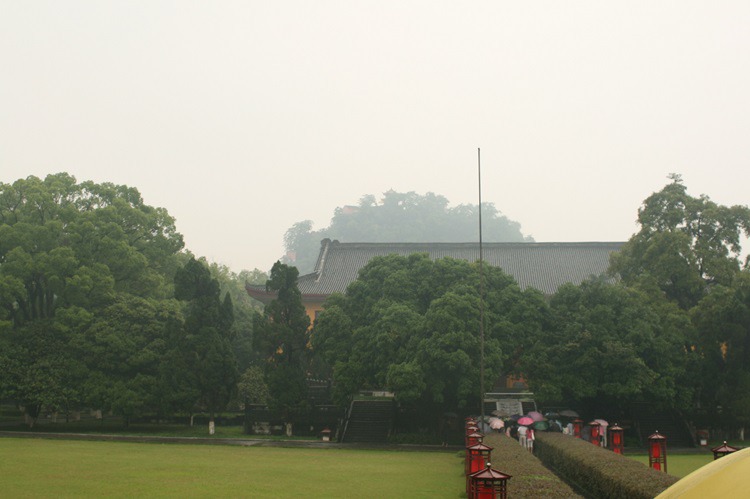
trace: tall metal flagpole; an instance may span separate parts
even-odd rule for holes
[[[485,393],[484,382],[484,318],[484,280],[483,261],[482,226],[482,206],[481,183],[481,161],[480,148],[477,149],[478,159],[478,170],[479,212],[479,260],[480,282],[480,419],[481,423],[485,423],[484,395]]]

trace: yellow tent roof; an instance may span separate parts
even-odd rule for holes
[[[656,499],[672,499],[676,498],[685,499],[700,499],[716,497],[746,497],[750,488],[750,448],[746,448],[720,458],[702,467],[683,478],[658,495]]]

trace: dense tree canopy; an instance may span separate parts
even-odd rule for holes
[[[172,293],[172,277],[179,264],[178,252],[183,248],[182,236],[175,231],[174,221],[165,210],[145,205],[137,189],[110,184],[78,183],[69,174],[48,175],[43,181],[33,176],[8,184],[0,183],[0,318],[5,321],[0,329],[0,362],[9,369],[0,382],[0,389],[24,406],[33,419],[41,407],[64,408],[74,403],[91,403],[96,397],[102,403],[96,407],[129,412],[137,395],[138,385],[149,372],[144,368],[139,381],[134,381],[137,361],[127,349],[149,346],[149,333],[134,323],[148,322],[150,300],[166,300]],[[103,371],[97,368],[93,352],[103,345],[112,363]],[[133,308],[135,313],[124,313],[121,307]],[[144,331],[145,339],[138,338],[138,331]],[[146,301],[133,302],[136,296]]]
[[[743,234],[750,237],[750,209],[746,206],[722,206],[711,201],[708,196],[691,197],[678,175],[671,175],[672,182],[646,199],[638,213],[638,221],[641,228],[612,259],[611,273],[619,275],[626,284],[656,286],[683,308],[688,309],[696,305],[714,284],[729,285],[740,270],[741,241]]]
[[[182,250],[182,238],[166,210],[145,205],[136,189],[110,184],[80,183],[65,173],[40,179],[33,177],[0,186],[0,396],[23,407],[31,425],[43,410],[66,412],[88,406],[128,418],[141,414],[165,414],[222,411],[239,387],[243,401],[267,403],[290,420],[307,406],[306,376],[333,378],[337,400],[342,403],[363,387],[395,390],[398,400],[429,417],[479,406],[480,274],[484,278],[485,387],[502,374],[524,375],[541,402],[559,401],[588,408],[621,407],[635,401],[685,409],[696,417],[734,427],[750,424],[750,268],[742,260],[741,237],[750,235],[750,208],[720,206],[706,196],[690,197],[679,177],[646,199],[638,214],[640,229],[612,259],[610,278],[593,278],[578,286],[566,285],[550,298],[532,289],[522,291],[501,269],[451,259],[431,260],[425,255],[377,257],[368,263],[343,295],[330,296],[312,331],[297,287],[298,269],[277,261],[268,277],[259,271],[235,273],[218,264],[210,265]],[[315,232],[307,221],[287,231],[286,248],[315,258],[322,237],[367,241],[424,241],[475,240],[476,206],[449,208],[444,197],[388,192],[380,204],[367,195],[355,209],[338,209],[329,228]],[[519,227],[489,207],[486,240],[523,241]],[[279,296],[261,314],[245,292],[244,283],[263,282]]]
[[[698,333],[695,348],[700,353],[701,361],[696,378],[696,386],[699,390],[698,402],[711,419],[721,418],[727,424],[738,423],[744,426],[750,424],[750,271],[744,270],[733,281],[731,286],[718,285],[691,310],[691,315]]]
[[[435,416],[449,410],[477,408],[479,401],[480,355],[479,265],[452,259],[430,260],[426,255],[416,254],[408,257],[393,255],[373,259],[362,270],[358,279],[350,285],[345,295],[335,295],[330,298],[315,325],[312,337],[313,349],[324,361],[335,382],[338,401],[344,401],[360,388],[387,388],[395,391],[399,401]],[[522,292],[512,278],[496,268],[485,267],[487,285],[486,308],[485,362],[488,388],[503,369],[513,370],[522,351],[538,339],[543,329],[549,325],[547,307],[541,295],[534,291]]]
[[[379,203],[373,195],[364,196],[357,207],[336,208],[329,227],[312,231],[312,222],[308,220],[297,223],[286,232],[284,241],[287,252],[295,255],[295,259],[287,261],[297,266],[302,274],[312,271],[319,252],[321,240],[326,238],[349,242],[465,242],[478,240],[478,205],[460,205],[450,208],[445,197],[431,193],[422,196],[414,192],[400,193],[391,190],[384,194]],[[527,240],[520,231],[520,224],[505,217],[490,203],[483,203],[483,240],[490,242],[518,242]]]
[[[0,183],[0,371],[0,394],[23,407],[32,425],[41,410],[66,411],[89,407],[125,417],[146,413],[161,415],[203,409],[216,411],[225,405],[238,380],[230,359],[233,355],[231,343],[233,307],[231,299],[218,303],[219,282],[210,278],[204,265],[184,255],[182,236],[176,232],[173,218],[164,209],[147,206],[136,189],[107,183],[79,182],[63,172],[41,180],[33,176],[8,184]],[[254,276],[226,274],[225,283],[239,289],[238,280]],[[246,327],[250,314],[246,309],[243,318]],[[247,326],[243,334],[248,339],[251,333]],[[175,288],[183,304],[174,298]]]
[[[523,368],[533,389],[542,400],[575,402],[580,405],[600,410],[624,409],[633,402],[649,402],[675,407],[689,406],[692,394],[691,388],[682,383],[687,376],[688,354],[685,348],[684,334],[689,325],[686,315],[665,313],[669,307],[667,303],[656,304],[642,292],[598,279],[585,282],[579,286],[564,285],[550,301],[555,325],[547,338],[528,350],[523,360]]]
[[[748,261],[742,262],[742,238],[750,235],[750,207],[718,205],[705,195],[690,197],[679,175],[670,175],[671,182],[645,200],[638,213],[640,229],[612,259],[611,273],[620,277],[625,285],[646,295],[654,305],[666,301],[673,306],[659,309],[662,322],[673,319],[684,322],[678,333],[686,354],[687,377],[676,377],[692,394],[696,417],[705,416],[705,421],[719,422],[718,415],[726,425],[748,424],[747,411],[750,401],[746,394],[750,384],[750,347],[750,322],[747,318]],[[674,349],[656,350],[666,358],[673,358]]]

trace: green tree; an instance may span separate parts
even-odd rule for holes
[[[712,421],[719,421],[728,427],[747,426],[750,422],[750,358],[750,271],[744,270],[737,277],[730,286],[718,285],[711,290],[691,312],[694,324],[699,332],[695,346],[702,360],[695,383],[700,389],[698,400]]]
[[[221,300],[219,282],[212,278],[207,266],[192,258],[183,268],[178,270],[175,276],[175,298],[186,302],[184,330],[185,334],[182,349],[187,365],[194,375],[193,381],[200,398],[197,403],[208,411],[210,417],[209,430],[213,432],[215,414],[224,409],[234,394],[239,377],[231,343],[231,330],[233,319],[233,306],[229,293]]]
[[[238,273],[234,272],[224,265],[213,263],[208,266],[212,277],[218,280],[222,295],[230,294],[234,309],[234,321],[232,325],[232,344],[239,371],[244,372],[257,360],[257,356],[253,349],[253,324],[256,314],[262,310],[257,301],[251,299],[245,288],[246,284],[264,284],[268,279],[268,274],[257,269],[251,271],[243,270]]]
[[[444,411],[471,410],[479,406],[481,341],[480,335],[479,265],[449,258],[432,261],[427,255],[416,254],[406,257],[391,255],[375,258],[366,265],[344,295],[335,295],[329,298],[315,325],[312,337],[313,350],[330,368],[334,381],[336,400],[342,404],[359,389],[392,389],[401,403],[424,413],[425,421],[432,421],[436,427]],[[507,369],[513,369],[524,349],[542,335],[549,314],[546,304],[539,293],[532,290],[522,292],[512,278],[497,268],[484,268],[486,288],[485,363],[485,383],[488,388]]]
[[[169,401],[176,396],[178,387],[169,385],[163,375],[163,368],[170,345],[167,333],[173,325],[183,323],[177,301],[120,295],[114,303],[100,311],[71,343],[76,350],[75,357],[84,359],[89,373],[83,384],[89,405],[123,416],[126,427],[131,417],[146,411],[162,416],[173,411]]]
[[[263,316],[258,316],[255,328],[256,333],[255,340],[256,348],[266,361],[266,378],[270,394],[269,404],[272,410],[280,411],[284,419],[289,423],[293,417],[307,410],[307,369],[309,358],[307,345],[310,320],[306,314],[296,282],[298,275],[297,268],[276,262],[273,267],[266,285],[267,290],[277,292],[277,298],[265,307]]]
[[[55,412],[62,410],[66,412],[71,406],[75,406],[80,400],[78,385],[83,378],[84,367],[70,354],[69,339],[70,331],[59,322],[48,319],[34,321],[17,328],[4,328],[3,337],[0,343],[0,369],[3,373],[0,388],[5,397],[15,401],[24,411],[28,425],[32,428],[43,410]]]
[[[243,372],[238,385],[239,396],[243,404],[266,404],[271,396],[267,385],[265,381],[265,376],[263,370],[260,366],[251,366]]]
[[[91,353],[81,349],[81,339],[96,317],[104,310],[128,296],[162,299],[172,294],[171,282],[178,260],[177,254],[183,245],[182,236],[176,233],[173,220],[164,209],[146,206],[135,188],[110,184],[79,183],[70,175],[61,173],[44,178],[29,177],[10,184],[0,183],[0,318],[6,322],[0,333],[0,345],[5,345],[1,360],[10,374],[0,383],[4,392],[27,408],[32,419],[43,408],[56,411],[92,398],[94,390],[103,396],[96,398],[104,403],[111,403],[101,386],[93,387],[90,380],[109,378],[102,373],[90,371],[84,359],[91,359]],[[120,400],[129,399],[128,390],[122,389]]]
[[[633,402],[648,402],[670,407],[686,407],[692,398],[691,388],[684,383],[689,359],[685,347],[682,328],[688,323],[686,314],[667,314],[668,304],[654,303],[651,297],[637,290],[597,279],[584,282],[580,286],[564,285],[553,298],[551,303],[555,326],[554,332],[526,352],[522,360],[522,368],[528,379],[531,388],[540,399],[550,402],[566,401],[599,410],[623,409]]]
[[[706,196],[694,197],[690,196],[679,175],[671,175],[672,182],[646,199],[638,213],[638,222],[641,228],[612,259],[610,272],[620,276],[627,285],[655,286],[686,310],[695,306],[711,287],[718,284],[729,285],[740,270],[741,239],[743,235],[750,236],[750,209],[746,206],[724,206],[716,204]]]

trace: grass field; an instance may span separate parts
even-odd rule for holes
[[[699,454],[667,454],[667,470],[669,474],[680,478],[685,476],[699,468],[713,461],[713,454],[707,453]],[[641,462],[647,466],[648,464],[648,454],[636,454],[634,455],[627,455],[627,457]]]
[[[405,497],[456,498],[464,491],[463,460],[456,453],[333,449],[294,449],[201,445],[151,444],[0,438],[0,489],[2,496],[18,498],[103,496],[108,497],[348,497]]]
[[[243,432],[242,426],[216,426],[214,435],[209,435],[208,425],[198,425],[191,427],[187,425],[149,424],[131,424],[128,428],[124,428],[121,422],[107,421],[105,423],[91,422],[44,424],[35,425],[31,430],[25,425],[3,426],[2,430],[41,433],[73,433],[123,435],[136,435],[182,437],[196,437],[221,439],[228,438],[249,439],[287,439],[312,440],[316,437],[296,437],[261,435],[249,435]]]

